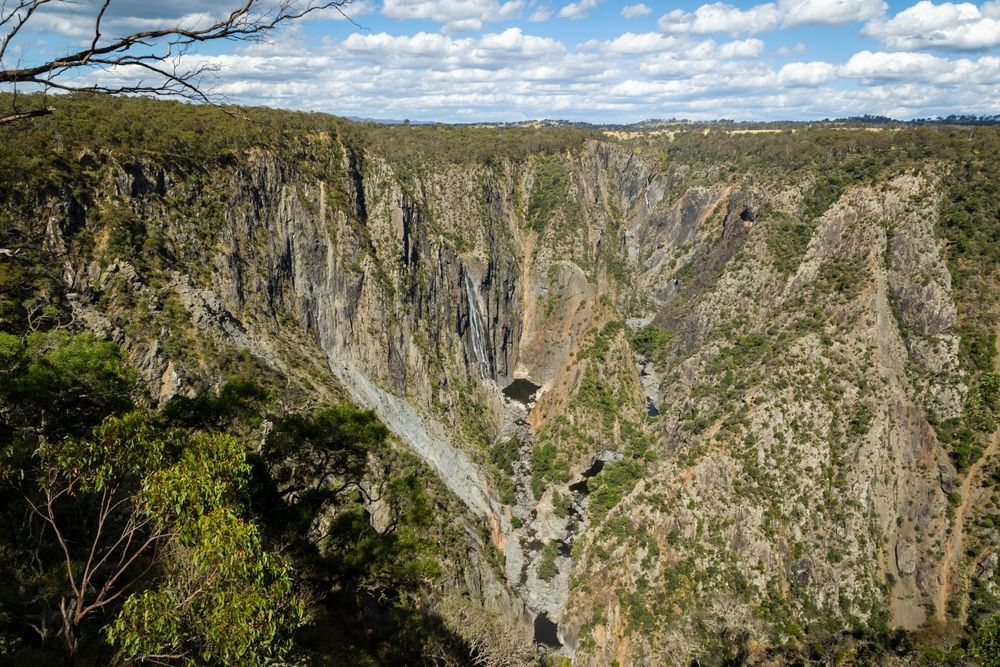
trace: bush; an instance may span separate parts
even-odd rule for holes
[[[531,486],[535,500],[540,499],[544,491],[546,482],[565,482],[569,480],[569,462],[559,454],[556,446],[552,443],[546,442],[535,446],[531,454],[532,471]]]
[[[607,513],[612,509],[630,492],[641,477],[643,469],[639,462],[628,460],[612,461],[606,464],[600,474],[589,481],[590,492],[590,512],[592,519],[595,524],[603,520]]]
[[[634,351],[650,360],[660,364],[664,363],[669,350],[669,346],[672,336],[670,332],[654,324],[650,324],[636,331],[630,335],[630,342]]]
[[[971,654],[985,667],[1000,667],[1000,612],[993,614],[986,622],[979,627],[970,646]]]
[[[514,437],[502,442],[495,443],[490,450],[490,454],[491,462],[500,470],[508,474],[513,474],[513,463],[519,459],[519,443]]]
[[[536,178],[529,198],[526,217],[529,226],[536,231],[542,231],[552,214],[561,204],[567,200],[570,177],[569,171],[558,156],[543,154],[536,158]]]
[[[558,573],[558,569],[556,565],[556,559],[558,555],[558,550],[554,543],[548,543],[543,548],[538,569],[538,577],[545,581],[549,581],[555,577]]]
[[[787,275],[797,271],[813,233],[813,226],[796,218],[780,212],[773,212],[769,215],[766,240],[775,268],[780,272]]]

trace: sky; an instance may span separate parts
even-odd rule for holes
[[[188,56],[184,64],[208,63],[220,69],[206,84],[216,99],[243,104],[326,112],[344,116],[450,122],[514,121],[545,119],[614,123],[660,118],[759,120],[806,120],[873,114],[905,119],[962,113],[1000,114],[1000,0],[972,3],[895,0],[789,0],[703,3],[685,0],[618,2],[605,0],[356,0],[342,10],[351,20],[331,10],[290,24],[259,43],[215,42]],[[93,39],[93,18],[99,5],[96,0],[56,1],[34,15],[3,58],[3,68],[35,62],[61,50],[77,47]],[[103,24],[106,37],[156,25],[198,25],[237,3],[224,0],[113,0]],[[100,71],[86,75],[104,83],[130,76],[127,71]]]

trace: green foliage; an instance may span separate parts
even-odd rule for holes
[[[976,370],[983,371],[990,368],[996,347],[996,335],[993,331],[987,330],[969,322],[965,322],[956,327],[961,336],[961,345],[962,357],[970,367]]]
[[[4,402],[2,430],[4,453],[0,490],[2,517],[9,530],[0,538],[0,578],[19,581],[19,587],[0,596],[0,642],[23,656],[57,649],[29,634],[21,618],[38,618],[46,635],[60,642],[58,601],[69,594],[69,572],[86,577],[84,606],[105,601],[95,595],[116,595],[93,612],[70,618],[67,644],[83,663],[116,651],[118,661],[141,662],[151,659],[196,664],[270,664],[288,652],[305,610],[299,591],[304,581],[344,592],[331,601],[363,625],[371,603],[391,611],[394,631],[416,643],[396,642],[394,655],[420,655],[423,638],[436,631],[411,600],[440,574],[440,545],[426,536],[437,527],[433,502],[424,482],[425,470],[395,456],[387,446],[388,429],[371,413],[345,405],[328,406],[310,414],[271,416],[272,428],[259,453],[250,456],[241,439],[221,429],[240,430],[259,423],[269,395],[252,381],[233,379],[216,392],[172,402],[160,416],[132,410],[133,373],[125,368],[119,348],[90,336],[55,331],[24,336],[0,333],[0,389]],[[51,497],[58,534],[26,521],[25,497],[44,510],[45,497]],[[309,530],[321,513],[332,518],[320,543],[310,540]],[[377,531],[365,503],[377,492],[381,510]],[[280,541],[284,555],[278,557],[271,545]],[[86,568],[92,553],[100,565]]]
[[[145,512],[159,524],[185,527],[217,508],[239,499],[250,471],[244,446],[228,434],[205,434],[197,433],[189,436],[178,458],[171,466],[158,470],[147,477],[138,498]]]
[[[612,320],[605,324],[597,333],[594,342],[590,346],[579,353],[579,359],[594,359],[600,361],[605,361],[612,342],[617,336],[618,333],[624,329],[624,324],[619,320]]]
[[[290,567],[283,558],[265,551],[255,526],[220,506],[204,514],[183,516],[190,523],[182,531],[179,544],[170,554],[160,585],[129,597],[119,615],[107,629],[108,641],[118,649],[120,657],[127,661],[148,659],[155,656],[174,655],[191,662],[256,665],[271,664],[291,648],[291,631],[302,621],[304,603],[294,590]]]
[[[625,398],[621,395],[614,393],[607,384],[598,374],[594,367],[590,366],[585,371],[574,400],[581,406],[597,413],[601,416],[605,429],[610,430],[614,422],[619,416]]]
[[[269,392],[252,380],[244,378],[228,380],[216,393],[204,392],[192,397],[178,395],[168,401],[163,410],[163,417],[171,423],[180,426],[199,428],[223,428],[232,426],[237,421],[252,422],[258,420],[261,413],[269,398]]]
[[[282,653],[301,616],[301,603],[293,592],[288,564],[262,547],[255,525],[244,516],[241,500],[250,469],[244,446],[231,436],[163,429],[145,412],[135,411],[107,418],[87,437],[40,442],[23,489],[35,507],[44,506],[52,530],[44,535],[50,547],[24,554],[42,563],[62,551],[67,565],[49,595],[62,596],[79,586],[83,593],[83,608],[117,610],[116,598],[130,588],[138,591],[125,600],[116,620],[107,627],[107,639],[128,661],[175,654],[204,662],[244,662]],[[65,617],[67,651],[76,653],[79,633],[85,629],[86,612]],[[65,347],[75,349],[70,340]]]
[[[490,450],[490,455],[492,463],[500,470],[509,475],[513,474],[513,463],[519,459],[519,443],[514,437],[507,440],[495,443]]]
[[[745,373],[749,367],[766,358],[772,351],[772,341],[762,333],[754,332],[736,339],[732,345],[724,347],[720,350],[718,356],[710,362],[709,369],[712,374],[721,376],[728,371],[736,373]]]
[[[342,490],[338,486],[358,484],[368,471],[370,456],[384,455],[387,451],[388,430],[373,412],[355,408],[349,404],[343,403],[322,408],[311,414],[289,414],[276,419],[261,451],[261,457],[267,469],[263,483],[273,487],[273,492],[280,495],[299,494],[294,523],[289,515],[282,520],[293,533],[305,531],[317,515],[331,502],[337,500]],[[323,482],[333,475],[342,482],[333,488]],[[259,512],[268,513],[267,507],[259,507]]]
[[[859,259],[843,255],[838,255],[828,260],[821,265],[816,282],[816,289],[821,294],[832,294],[843,300],[848,300],[858,293],[865,281],[862,264]]]
[[[629,339],[633,350],[650,360],[658,364],[664,364],[669,351],[669,346],[672,336],[670,332],[654,324],[649,324],[630,334]]]
[[[645,596],[639,592],[631,592],[623,596],[622,603],[627,612],[628,625],[631,630],[649,633],[655,630],[657,622],[656,616],[646,603]]]
[[[980,457],[985,447],[983,439],[997,429],[997,414],[1000,410],[998,403],[1000,394],[1000,374],[991,371],[980,374],[977,384],[968,392],[964,411],[960,417],[949,419],[935,425],[939,439],[949,446],[949,453],[956,467],[961,471],[966,469]]]
[[[848,156],[840,160],[816,165],[816,177],[813,185],[804,198],[804,214],[810,219],[820,216],[838,199],[848,187],[867,181],[874,180],[883,167],[877,162],[888,157],[877,154],[861,155]]]
[[[12,258],[4,258],[0,263],[0,331],[19,332],[26,330],[30,319],[32,328],[47,328],[65,321],[58,306],[62,302],[63,292],[58,263],[52,261],[38,248],[38,244],[24,238],[15,225],[6,220],[4,215],[0,212],[0,248],[14,249],[19,253]]]
[[[989,304],[994,301],[1000,280],[1000,229],[996,223],[1000,218],[1000,162],[993,133],[977,133],[974,141],[970,134],[965,154],[951,166],[944,179],[947,190],[943,200],[937,229],[947,241],[948,266],[958,309],[957,333],[961,336],[961,357],[964,364],[973,371],[984,372],[991,369],[995,349],[998,313]]]
[[[475,163],[490,165],[499,170],[504,159],[524,159],[534,155],[555,155],[578,148],[586,141],[595,138],[596,133],[588,129],[569,127],[549,127],[488,125],[460,126],[436,124],[404,126],[367,123],[360,125],[352,124],[350,129],[383,154],[387,155],[410,171],[415,171],[429,162],[458,163],[462,164]],[[318,116],[320,120],[329,122],[330,116]]]
[[[103,254],[109,258],[130,258],[138,256],[146,240],[146,225],[129,210],[120,206],[110,206],[99,212],[99,219],[94,222],[107,230],[107,239]]]
[[[434,545],[421,535],[421,530],[430,524],[432,508],[420,474],[413,472],[397,476],[390,484],[390,500],[396,514],[390,529],[372,530],[370,520],[359,506],[344,508],[331,524],[320,546],[328,567],[341,582],[353,585],[358,593],[369,591],[383,595],[399,596],[408,593],[414,593],[441,574]]]
[[[514,505],[516,502],[516,486],[514,481],[509,475],[501,474],[497,479],[497,484],[501,503],[508,505]]]
[[[73,480],[76,489],[87,492],[99,492],[108,487],[116,487],[123,484],[134,484],[136,479],[143,480],[157,473],[176,452],[184,446],[183,434],[160,430],[152,422],[147,414],[141,411],[134,411],[121,416],[110,416],[94,429],[89,438],[70,438],[58,443],[41,442],[36,454],[41,461],[40,472],[47,475],[57,474]]]
[[[1000,372],[991,371],[982,374],[980,377],[977,390],[981,402],[995,412],[1000,411]]]
[[[532,474],[531,479],[531,489],[536,500],[541,498],[547,482],[565,482],[569,480],[569,462],[559,452],[556,446],[550,442],[536,443],[531,453]]]
[[[441,527],[454,525],[447,511],[441,517],[440,492],[429,493],[426,469],[388,447],[388,431],[373,413],[342,403],[304,414],[291,414],[274,420],[274,425],[261,450],[251,495],[253,506],[271,540],[287,545],[300,576],[308,585],[333,590],[323,607],[343,618],[343,624],[384,636],[385,650],[396,657],[382,661],[409,662],[438,629],[425,618],[416,600],[441,573],[439,559],[449,546]],[[372,640],[361,632],[358,639],[345,638],[353,646],[365,646]],[[325,527],[318,541],[309,536],[318,524]],[[334,630],[339,635],[354,633],[347,627]],[[376,611],[389,617],[371,618]]]
[[[863,436],[869,432],[875,416],[871,407],[866,404],[860,404],[855,410],[848,422],[849,431],[852,435],[859,436]]]
[[[589,508],[590,516],[595,524],[600,523],[613,508],[631,491],[642,476],[643,468],[640,462],[632,460],[609,461],[603,468],[600,474],[588,481],[590,503]]]
[[[5,333],[0,341],[0,399],[11,408],[6,417],[10,427],[42,427],[54,437],[85,434],[106,415],[123,413],[132,405],[129,393],[134,385],[135,373],[125,368],[120,349],[112,343],[101,340],[91,334],[71,334],[61,330],[37,332],[21,339]]]
[[[972,387],[960,420],[949,420],[937,426],[939,438],[949,444],[950,454],[958,470],[964,470],[981,456],[987,434],[997,427],[997,375],[991,371],[995,360],[998,323],[995,296],[1000,285],[1000,180],[1000,161],[995,132],[976,132],[966,135],[960,151],[953,147],[953,161],[943,175],[944,194],[937,226],[937,232],[947,240],[947,257],[958,314],[956,332],[960,337],[960,361],[970,373],[969,383]]]
[[[957,469],[962,472],[978,459],[982,452],[982,446],[973,430],[963,422],[962,418],[954,418],[943,421],[937,425],[938,438],[949,445],[949,453]]]
[[[813,232],[813,226],[785,213],[774,211],[767,215],[767,229],[766,242],[773,258],[775,268],[783,274],[788,275],[796,271],[805,253]]]
[[[984,667],[1000,667],[1000,611],[990,616],[988,620],[979,627],[971,643],[970,650],[971,655]]]
[[[553,543],[548,543],[543,546],[538,568],[538,577],[545,581],[549,581],[555,577],[558,573],[558,568],[556,564],[556,559],[558,555],[558,547]]]
[[[567,200],[570,181],[570,173],[558,155],[540,154],[535,161],[536,170],[534,183],[528,201],[526,220],[530,228],[536,231],[542,231],[551,216],[560,205]]]

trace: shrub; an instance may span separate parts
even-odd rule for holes
[[[554,543],[548,543],[543,548],[538,569],[538,577],[545,581],[549,581],[555,577],[558,573],[558,569],[556,565],[556,559],[558,555],[558,550]]]
[[[659,364],[663,364],[669,351],[669,346],[672,336],[670,332],[654,324],[650,324],[636,331],[630,335],[630,342],[634,351]]]

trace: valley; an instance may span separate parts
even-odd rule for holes
[[[995,127],[901,127],[882,132],[803,124],[793,132],[688,126],[621,131],[553,126],[384,126],[313,114],[257,110],[239,124],[218,110],[138,99],[108,101],[82,96],[25,133],[8,129],[0,159],[2,247],[23,247],[32,260],[29,292],[7,298],[10,313],[35,299],[60,311],[58,327],[116,343],[135,372],[140,402],[152,412],[217,391],[233,378],[252,378],[274,397],[266,415],[244,427],[252,452],[282,416],[340,403],[371,411],[388,430],[389,453],[373,450],[366,465],[410,466],[426,484],[431,522],[415,528],[435,565],[392,603],[477,647],[471,657],[509,655],[484,664],[623,664],[972,664],[976,633],[997,617],[998,476],[1000,224],[1000,131]],[[401,664],[432,651],[426,643],[403,655],[402,622],[384,620],[377,595],[360,595],[351,619],[369,639],[342,632],[356,664]],[[366,490],[355,502],[378,531],[393,525],[391,509]],[[319,549],[347,504],[316,515],[302,538]],[[299,481],[338,487],[337,468]],[[348,612],[316,601],[313,619]],[[273,469],[307,470],[305,463],[282,459]],[[29,285],[23,272],[3,284]],[[484,649],[500,635],[513,644]]]

